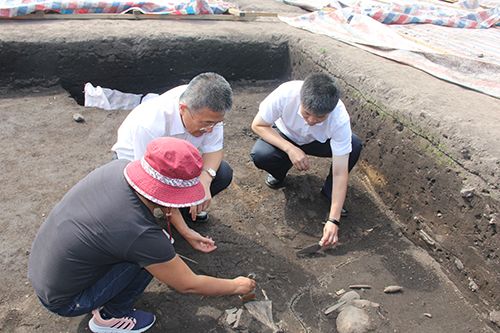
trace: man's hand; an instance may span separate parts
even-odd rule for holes
[[[196,215],[201,212],[207,210],[210,205],[212,197],[210,192],[211,178],[201,177],[200,176],[200,181],[202,184],[204,188],[205,192],[205,200],[200,204],[195,206],[191,206],[190,209],[190,214],[193,221],[196,220]]]
[[[235,283],[236,287],[234,294],[237,294],[242,295],[247,294],[254,290],[256,286],[256,282],[252,279],[245,277],[239,276],[241,277],[234,278],[233,281]]]
[[[217,247],[214,240],[213,239],[209,237],[205,237],[201,235],[197,232],[191,229],[188,235],[184,236],[184,237],[193,248],[201,252],[208,253],[214,251]]]
[[[319,245],[323,248],[327,248],[336,245],[338,241],[338,226],[331,222],[327,221],[324,227],[323,231],[323,235],[319,243]]]
[[[290,147],[287,153],[291,161],[297,170],[301,171],[305,171],[309,169],[310,166],[308,157],[307,156],[300,148],[293,146],[294,147]]]

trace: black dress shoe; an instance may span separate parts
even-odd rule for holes
[[[267,174],[266,178],[265,179],[265,184],[269,187],[273,189],[275,189],[283,186],[284,180],[279,180],[270,174]]]

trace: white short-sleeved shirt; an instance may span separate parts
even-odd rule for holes
[[[179,100],[181,95],[186,89],[188,85],[183,85],[172,89],[157,97],[146,101],[135,108],[130,113],[118,129],[118,136],[117,141],[112,148],[120,159],[137,160],[141,158],[144,154],[148,143],[154,139],[160,137],[174,137],[186,140],[194,145],[202,153],[209,153],[222,150],[223,146],[223,127],[216,125],[211,133],[206,133],[197,138],[187,132],[182,122],[179,111]]]
[[[278,129],[290,139],[299,145],[302,145],[316,141],[323,143],[330,139],[330,144],[333,156],[339,156],[348,154],[352,151],[351,138],[352,134],[350,124],[350,118],[342,101],[339,101],[334,109],[323,122],[309,126],[300,113],[300,91],[304,81],[289,81],[281,85],[269,95],[260,103],[258,115],[268,124],[275,124]]]

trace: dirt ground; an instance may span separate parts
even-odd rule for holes
[[[248,154],[256,138],[249,126],[259,103],[280,82],[233,82],[235,94],[234,110],[228,115],[225,130],[225,157],[234,169],[234,180],[231,186],[215,198],[210,210],[211,220],[207,225],[194,226],[199,232],[213,236],[219,248],[211,254],[196,253],[177,236],[176,251],[198,262],[190,265],[194,271],[221,277],[230,277],[255,273],[259,286],[258,299],[263,300],[262,288],[272,302],[274,319],[285,332],[336,332],[334,314],[324,315],[323,311],[337,300],[336,292],[355,284],[369,284],[373,288],[360,291],[361,297],[381,304],[376,332],[490,332],[494,331],[466,300],[427,253],[406,240],[373,200],[365,178],[355,169],[351,178],[346,206],[350,212],[341,231],[341,245],[325,254],[309,258],[297,258],[296,250],[319,240],[328,207],[319,190],[328,167],[328,160],[314,159],[313,170],[304,174],[292,171],[283,189],[271,190],[263,184],[264,173],[254,168]],[[86,109],[79,105],[63,89],[38,89],[5,96],[0,102],[0,130],[2,157],[5,172],[0,175],[4,196],[0,204],[2,214],[0,222],[0,250],[3,270],[0,288],[0,330],[4,332],[88,332],[87,323],[89,317],[61,318],[51,314],[40,305],[26,278],[27,260],[31,243],[39,226],[54,205],[72,185],[96,167],[110,160],[110,148],[116,137],[116,130],[128,112]],[[243,305],[237,297],[208,298],[178,294],[157,282],[152,282],[136,307],[155,312],[159,319],[150,332],[234,332],[225,322],[225,310]],[[271,332],[245,312],[238,330],[249,332]],[[387,285],[399,285],[405,287],[403,293],[390,295],[382,292]],[[85,123],[76,123],[71,117],[77,111],[85,117]]]
[[[259,300],[264,300],[263,289],[272,302],[275,322],[286,332],[336,332],[335,314],[325,315],[323,311],[338,300],[337,291],[358,283],[372,286],[359,292],[362,298],[381,304],[374,321],[375,332],[499,332],[487,317],[490,312],[499,309],[500,264],[498,234],[500,154],[500,101],[444,82],[415,69],[376,56],[334,40],[292,28],[278,21],[238,22],[111,21],[0,22],[0,145],[2,161],[0,213],[0,332],[88,332],[88,316],[64,319],[51,314],[39,304],[26,277],[28,256],[35,233],[56,202],[83,176],[112,158],[109,149],[116,140],[116,130],[128,112],[82,108],[73,98],[81,99],[80,88],[86,80],[130,92],[160,92],[205,70],[216,70],[229,79],[235,91],[234,109],[228,114],[225,129],[225,157],[235,171],[232,185],[212,200],[210,223],[193,228],[216,239],[218,249],[210,255],[196,253],[177,236],[175,250],[199,263],[188,263],[195,272],[225,277],[256,273]],[[329,205],[318,192],[327,173],[328,161],[315,158],[313,169],[306,173],[291,172],[283,189],[271,190],[263,184],[265,174],[255,168],[248,155],[256,138],[249,127],[259,102],[286,77],[299,78],[318,70],[333,74],[341,86],[354,129],[366,144],[359,163],[351,175],[346,205],[350,213],[342,225],[339,247],[311,258],[297,258],[296,251],[319,240]],[[238,297],[205,298],[178,294],[154,280],[136,306],[157,313],[158,321],[150,332],[272,332],[245,312],[238,331],[227,325],[225,310],[243,307]],[[242,9],[296,14],[305,12],[298,8],[267,0],[237,0]],[[404,292],[390,295],[383,293],[384,286],[402,285]],[[71,116],[78,112],[84,116],[85,123],[76,123]],[[469,198],[461,190],[472,190]]]

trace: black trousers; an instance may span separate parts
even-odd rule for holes
[[[210,187],[211,196],[213,197],[229,186],[232,180],[233,176],[233,171],[227,162],[223,160],[220,165],[217,171],[216,176],[212,181]],[[179,210],[186,220],[191,221],[189,213],[190,207],[179,208]]]
[[[254,145],[250,155],[256,167],[266,171],[279,180],[283,180],[286,176],[288,172],[293,165],[288,156],[285,152],[261,139],[258,139]],[[298,145],[279,131],[277,131],[282,137],[302,150],[305,154],[320,157],[332,157],[330,139],[323,143],[316,141],[303,145]],[[349,156],[348,170],[351,171],[357,162],[359,158],[362,148],[362,143],[358,136],[352,133],[352,150]],[[322,191],[326,195],[331,199],[332,185],[332,168],[330,167],[329,173],[324,183]]]
[[[216,176],[211,183],[210,190],[212,197],[228,187],[233,179],[233,170],[227,162],[223,160],[220,165],[217,171]]]

